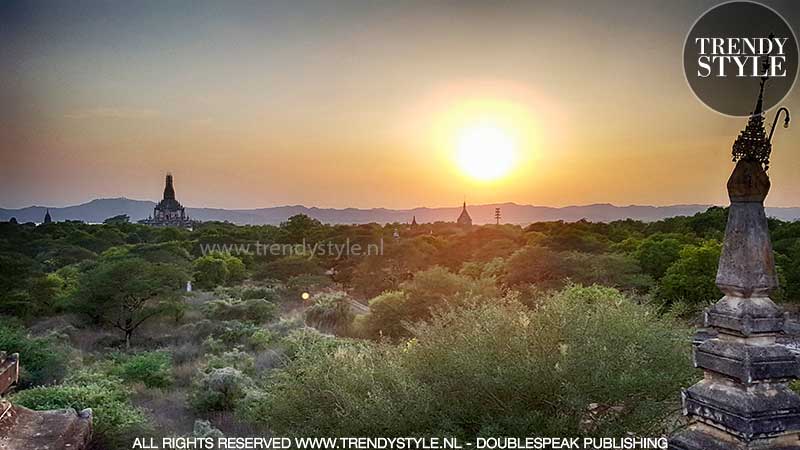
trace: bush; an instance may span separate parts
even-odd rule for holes
[[[420,422],[431,415],[432,394],[425,386],[408,376],[394,348],[377,344],[368,346],[355,343],[340,343],[336,345],[322,345],[316,340],[309,340],[310,346],[299,348],[294,361],[287,370],[274,370],[265,389],[251,389],[239,403],[236,413],[249,422],[268,424],[275,434],[292,434],[300,436],[380,436],[385,437],[419,435],[426,431]]]
[[[210,368],[200,373],[195,379],[190,396],[190,403],[193,409],[199,412],[221,411],[233,409],[234,405],[245,396],[245,390],[252,386],[252,380],[240,371],[232,367],[223,367],[221,368]]]
[[[268,348],[273,342],[275,338],[274,334],[271,330],[264,329],[257,330],[248,338],[246,343],[248,347],[252,348],[254,350],[264,350]]]
[[[36,410],[44,410],[72,408],[78,411],[88,408],[92,408],[94,434],[93,443],[101,448],[130,448],[131,439],[148,428],[147,420],[143,412],[130,404],[130,391],[123,387],[122,380],[99,373],[82,372],[68,379],[61,385],[38,387],[21,391],[15,394],[11,400],[16,404]]]
[[[560,436],[623,436],[627,433],[656,434],[665,417],[679,410],[679,389],[692,383],[689,332],[611,288],[572,286],[531,304],[541,305],[534,311],[513,300],[478,302],[467,307],[434,314],[430,321],[411,326],[412,339],[401,344],[357,343],[333,339],[322,345],[318,339],[296,340],[291,360],[285,368],[274,370],[264,382],[264,388],[251,390],[239,404],[239,413],[249,420],[268,424],[275,434],[327,436],[368,436],[453,435],[470,439],[483,434],[522,436],[533,434]]]
[[[357,322],[357,327],[360,334],[366,337],[371,337],[375,338],[383,336],[401,336],[407,333],[404,323],[407,317],[407,312],[405,308],[407,297],[402,291],[388,291],[372,299],[369,303],[370,312],[366,316],[361,316]]]
[[[312,305],[306,309],[304,314],[306,322],[319,329],[334,333],[338,335],[348,335],[351,330],[351,326],[354,316],[347,294],[343,292],[331,292],[320,294],[314,297]]]
[[[204,313],[209,319],[220,320],[238,320],[256,323],[263,323],[271,321],[278,315],[278,309],[276,305],[265,299],[249,299],[245,300],[227,299],[219,299],[204,304]]]
[[[20,385],[24,387],[45,384],[58,383],[66,373],[66,350],[57,346],[50,338],[31,337],[20,325],[5,323],[0,329],[0,350],[10,353],[19,353],[21,366]]]
[[[127,382],[140,382],[149,388],[166,388],[172,385],[173,381],[172,374],[172,360],[171,356],[168,352],[160,351],[143,352],[132,355],[118,355],[114,358],[114,363],[110,371],[111,374]]]
[[[283,301],[288,302],[299,302],[301,298],[301,294],[306,292],[311,293],[323,290],[327,288],[331,288],[334,284],[330,277],[326,275],[310,275],[306,274],[293,277],[286,281],[282,294]]]
[[[195,420],[193,427],[192,437],[204,439],[209,438],[216,440],[224,437],[224,434],[218,429],[212,426],[209,421],[203,420]]]
[[[214,331],[213,336],[217,338],[229,348],[236,345],[247,343],[255,333],[263,329],[256,325],[251,323],[232,320],[230,321],[220,322],[220,327]]]
[[[370,311],[365,319],[359,319],[358,326],[359,332],[371,337],[385,336],[400,337],[409,335],[404,322],[413,322],[428,319],[434,311],[451,308],[477,301],[484,301],[501,296],[493,278],[482,278],[474,279],[467,275],[455,274],[439,266],[423,271],[417,272],[412,279],[401,284],[401,290],[385,292],[370,301]]]
[[[231,367],[238,370],[247,375],[253,375],[255,371],[255,361],[254,357],[243,351],[238,348],[233,348],[235,349],[223,353],[220,355],[210,355],[206,367],[205,371],[227,367]]]

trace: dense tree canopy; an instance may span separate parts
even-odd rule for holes
[[[123,257],[102,260],[80,278],[77,295],[78,309],[98,322],[111,325],[124,333],[125,342],[129,347],[132,335],[144,322],[158,315],[180,308],[179,295],[188,276],[176,266],[152,263],[140,258]]]

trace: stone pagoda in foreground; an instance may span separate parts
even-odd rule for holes
[[[771,186],[767,171],[771,148],[771,139],[779,114],[786,112],[786,127],[789,121],[788,109],[779,109],[769,135],[765,132],[762,105],[764,77],[755,110],[733,146],[735,168],[726,186],[731,202],[716,284],[725,296],[706,312],[705,325],[717,333],[715,338],[706,341],[694,349],[694,365],[704,370],[704,379],[683,392],[683,410],[690,420],[690,426],[670,440],[669,450],[800,450],[800,397],[787,386],[790,381],[800,376],[800,365],[789,349],[777,343],[776,339],[783,331],[785,313],[768,297],[778,286],[774,258],[763,203]]]

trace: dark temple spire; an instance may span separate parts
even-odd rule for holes
[[[173,177],[171,173],[167,173],[165,187],[163,197],[164,200],[175,200],[175,194],[173,186]]]

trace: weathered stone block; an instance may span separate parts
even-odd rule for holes
[[[696,347],[694,354],[694,363],[696,367],[730,377],[741,383],[753,383],[765,381],[777,381],[797,378],[800,374],[800,367],[795,356],[788,348],[777,344],[762,346],[749,345],[743,342],[717,339],[711,339]]]
[[[729,436],[723,435],[721,431],[709,431],[707,426],[706,429],[694,429],[690,428],[675,436],[669,441],[668,450],[796,450],[800,449],[800,443],[795,436],[784,436],[776,438],[762,439],[750,441],[742,441]]]
[[[746,440],[775,437],[800,428],[800,397],[784,384],[759,384],[747,387],[728,382],[708,378],[683,391],[684,412],[707,424],[723,429],[730,434]]]
[[[706,326],[715,328],[717,331],[743,337],[750,337],[760,335],[776,335],[783,332],[786,313],[768,297],[754,297],[746,298],[727,295],[716,304],[707,310],[705,316]]]

